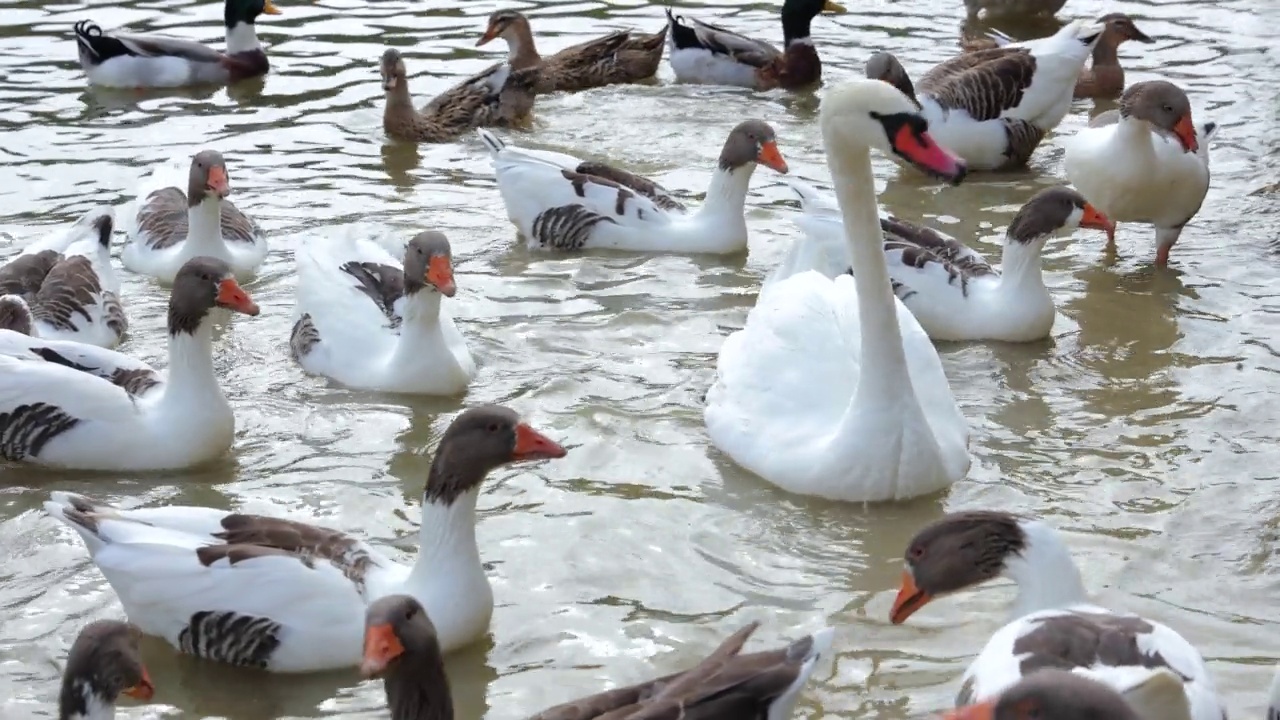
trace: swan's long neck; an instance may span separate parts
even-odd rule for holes
[[[1038,238],[1025,242],[1006,236],[1002,254],[1001,269],[1001,288],[1006,291],[1045,290],[1042,269],[1042,252],[1048,236]]]
[[[756,167],[756,163],[751,162],[732,168],[717,168],[711,179],[704,203],[697,214],[705,216],[710,215],[742,219],[745,208],[745,201],[751,177]]]
[[[1020,523],[1026,538],[1026,545],[1021,555],[1011,557],[1006,561],[1003,575],[1017,584],[1018,589],[1011,616],[1015,618],[1041,610],[1061,608],[1088,600],[1081,577],[1066,545],[1053,528],[1041,522],[1028,520]]]
[[[165,407],[180,413],[188,413],[194,408],[207,407],[209,403],[226,403],[225,398],[215,376],[212,355],[212,321],[207,315],[193,333],[181,332],[171,333],[169,341],[169,361],[167,383],[162,402]]]
[[[883,236],[879,221],[869,147],[841,146],[839,151],[828,151],[828,163],[832,173],[842,216],[855,279],[861,335],[860,355],[862,367],[854,404],[860,406],[867,402],[897,401],[911,390],[891,283],[883,251]]]
[[[257,36],[254,24],[240,21],[226,28],[226,54],[231,55],[245,52],[260,51],[262,47]]]
[[[202,202],[188,208],[188,230],[187,245],[195,255],[208,255],[222,258],[224,246],[221,231],[221,199],[206,195]]]

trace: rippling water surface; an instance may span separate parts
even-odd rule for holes
[[[1051,342],[1022,346],[947,344],[940,353],[972,432],[973,472],[945,496],[897,506],[844,506],[786,496],[734,467],[707,443],[700,406],[722,338],[741,325],[765,274],[795,235],[792,198],[780,175],[759,169],[749,199],[750,253],[739,257],[545,256],[516,244],[479,141],[416,148],[384,140],[376,59],[388,44],[403,49],[415,97],[425,98],[496,59],[498,47],[473,48],[495,3],[457,0],[280,0],[285,14],[258,23],[274,67],[266,81],[201,93],[147,96],[86,90],[70,31],[77,19],[221,42],[221,3],[0,0],[0,242],[14,248],[72,220],[94,203],[126,203],[146,168],[197,145],[224,152],[238,203],[272,234],[265,274],[248,288],[264,309],[258,318],[237,317],[217,338],[216,363],[239,420],[232,458],[195,474],[88,477],[0,470],[0,717],[54,716],[60,665],[77,630],[90,619],[120,616],[119,603],[76,539],[37,509],[51,488],[87,492],[130,504],[193,503],[310,518],[412,551],[429,452],[452,414],[467,404],[507,402],[572,449],[565,460],[495,473],[481,499],[479,538],[497,601],[490,640],[448,660],[461,717],[515,718],[578,695],[683,666],[748,619],[764,620],[757,642],[777,642],[829,622],[838,625],[839,657],[806,694],[805,717],[915,717],[949,706],[964,667],[1006,615],[1007,588],[938,601],[901,628],[887,623],[904,543],[918,526],[949,509],[991,507],[1042,514],[1063,528],[1097,600],[1173,624],[1204,652],[1235,717],[1259,717],[1280,639],[1276,610],[1280,404],[1276,403],[1279,312],[1276,194],[1250,194],[1277,181],[1280,68],[1273,0],[1069,1],[1064,18],[1126,10],[1157,43],[1121,48],[1131,81],[1166,76],[1188,89],[1198,120],[1218,120],[1210,196],[1174,251],[1172,270],[1155,272],[1150,229],[1121,226],[1119,260],[1105,258],[1100,232],[1050,242],[1046,277],[1061,309]],[[303,374],[287,357],[296,248],[309,239],[363,224],[403,235],[439,228],[453,239],[459,294],[449,303],[482,368],[465,401],[407,400],[342,390]],[[702,192],[727,129],[748,115],[773,123],[794,175],[827,183],[813,96],[676,86],[664,63],[658,83],[539,98],[534,129],[517,142],[625,162],[681,192]],[[158,688],[156,705],[123,709],[125,718],[384,717],[381,686],[346,674],[272,678],[175,657],[159,642],[144,648]],[[884,206],[909,219],[931,221],[991,252],[1019,204],[1061,171],[1060,140],[1111,104],[1080,100],[1023,174],[977,177],[947,191],[876,159]],[[871,51],[893,49],[915,74],[955,52],[963,13],[960,0],[850,1],[850,13],[813,22],[829,81],[856,74]],[[656,31],[664,22],[658,3],[523,2],[545,52],[624,26]],[[125,272],[125,298],[134,327],[122,350],[164,365],[164,291]],[[779,41],[774,4],[681,5],[681,10]]]

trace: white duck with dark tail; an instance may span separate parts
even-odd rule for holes
[[[121,695],[146,702],[154,696],[154,687],[140,654],[138,629],[128,623],[111,620],[98,620],[90,623],[82,629],[71,647],[63,674],[59,700],[59,720],[114,720],[116,703]]]
[[[21,254],[0,267],[0,327],[45,339],[78,342],[109,348],[117,345],[129,325],[120,300],[120,284],[111,263],[110,243],[114,227],[114,213],[108,206],[89,210],[68,229],[55,232],[25,247]]]
[[[779,150],[773,128],[761,120],[746,120],[735,127],[727,136],[702,207],[692,212],[657,183],[620,168],[544,151],[529,151],[507,145],[487,130],[478,130],[492,157],[497,184],[509,216],[532,249],[571,250],[603,248],[641,252],[726,254],[746,251],[748,237],[744,211],[750,179],[758,163],[784,174],[789,170]]]
[[[147,364],[122,353],[80,343],[35,338],[0,329],[0,459],[67,469],[128,471],[176,470],[216,459],[229,449],[234,437],[234,416],[213,370],[211,311],[218,306],[253,316],[259,308],[236,282],[225,262],[209,258],[197,258],[187,262],[174,280],[168,310],[169,362],[167,373],[159,373]]]
[[[494,599],[476,541],[476,502],[488,473],[509,463],[564,457],[566,449],[529,427],[514,411],[497,405],[466,409],[455,418],[441,437],[424,489],[418,556],[405,565],[350,534],[301,522],[203,507],[119,508],[79,495],[54,491],[44,509],[77,532],[133,622],[147,634],[164,638],[177,650],[218,662],[288,673],[350,668],[360,665],[366,606],[387,594],[406,593],[419,600],[435,620],[442,650],[449,653],[486,635]]]
[[[376,241],[362,237],[312,239],[297,252],[298,288],[297,314],[290,341],[292,355],[308,372],[324,375],[350,387],[401,393],[453,395],[464,393],[477,368],[461,334],[442,304],[456,293],[450,244],[442,232],[426,231],[409,240],[399,261]]]
[[[226,199],[231,190],[225,159],[216,150],[202,150],[190,158],[176,158],[156,168],[141,184],[138,199],[126,219],[125,231],[128,241],[121,254],[122,264],[133,272],[154,277],[163,283],[172,283],[181,266],[194,257],[212,257],[227,263],[238,281],[245,282],[253,278],[268,253],[267,240],[258,225]]]

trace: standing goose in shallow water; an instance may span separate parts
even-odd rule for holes
[[[128,241],[120,256],[125,268],[169,284],[188,261],[196,257],[211,257],[226,263],[236,278],[243,282],[253,278],[268,252],[267,242],[260,228],[226,198],[231,192],[226,164],[221,153],[203,149],[190,159],[176,158],[159,167],[142,183],[135,211],[128,217],[125,229]]]
[[[123,622],[108,620],[98,620],[90,623],[83,628],[71,647],[63,674],[59,703],[59,720],[112,720],[115,716],[115,704],[120,694],[147,702],[153,697],[154,687],[140,656],[137,628]]]
[[[1193,122],[1190,102],[1185,93],[1170,82],[1155,80],[1133,84],[1122,96],[1119,109],[1101,114],[1065,142],[1064,172],[1068,180],[1093,204],[1116,222],[1150,223],[1156,228],[1156,266],[1167,267],[1170,250],[1180,237],[1183,227],[1199,212],[1211,182],[1207,142],[1216,134],[1217,124],[1209,123],[1199,130]],[[1114,251],[1114,232],[1109,236],[1108,249]]]
[[[762,91],[777,88],[796,90],[812,87],[821,81],[821,62],[810,35],[811,21],[822,12],[843,13],[845,8],[832,0],[784,0],[780,13],[783,28],[784,50],[780,52],[770,44],[744,36],[721,27],[692,18],[685,24],[683,16],[675,16],[668,7],[669,43],[668,60],[679,82],[744,87]]]
[[[184,264],[171,289],[168,314],[169,366],[165,375],[129,355],[85,344],[34,338],[0,329],[0,458],[51,467],[88,470],[143,471],[172,470],[195,466],[219,457],[229,449],[234,438],[234,416],[215,375],[212,356],[212,310],[217,306],[256,317],[259,308],[237,283],[224,262],[210,258],[196,258]]]
[[[371,238],[356,237],[348,239],[314,238],[296,253],[298,267],[297,316],[291,336],[291,353],[308,372],[328,376],[347,386],[389,392],[450,395],[463,393],[477,370],[465,342],[441,303],[456,293],[449,242],[441,232],[421,232],[407,244],[400,262]]]
[[[834,88],[822,101],[820,123],[854,273],[831,279],[813,270],[776,278],[764,287],[743,328],[727,337],[718,357],[716,378],[706,397],[705,419],[711,442],[741,466],[789,492],[852,502],[884,501],[908,498],[940,491],[964,477],[970,465],[967,426],[951,392],[934,345],[905,306],[894,297],[886,264],[870,156],[871,148],[902,155],[918,167],[955,184],[965,177],[965,164],[933,141],[925,120],[910,99],[886,83],[859,79]]]
[[[408,87],[406,66],[399,52],[389,48],[382,55],[380,70],[385,96],[383,127],[388,136],[394,139],[411,142],[445,143],[454,141],[471,129],[483,126],[510,126],[520,123],[532,113],[537,85],[541,72],[539,68],[513,69],[503,63],[498,63],[452,87],[429,102],[420,112],[415,108]]]
[[[872,56],[865,67],[867,77],[892,84],[918,103],[935,140],[964,159],[971,169],[1006,170],[1024,166],[1045,135],[1063,120],[1072,102],[1075,84],[1093,47],[1097,44],[1104,28],[1103,24],[1073,21],[1053,36],[978,52],[963,53],[931,69],[914,85],[898,59],[883,51]]]
[[[411,565],[400,564],[365,542],[343,532],[291,520],[198,507],[119,508],[79,495],[54,491],[44,509],[77,532],[133,622],[145,633],[164,638],[179,651],[216,661],[277,672],[309,672],[359,666],[367,605],[391,593],[407,593],[418,599],[436,621],[443,652],[451,652],[481,638],[487,632],[494,600],[475,538],[476,504],[482,483],[490,472],[509,463],[563,457],[567,451],[520,420],[516,413],[501,406],[481,406],[459,413],[441,437],[424,489],[418,555]]]
[[[24,248],[21,254],[0,268],[0,327],[46,339],[79,342],[109,348],[118,344],[128,325],[119,297],[120,285],[111,263],[110,244],[114,226],[114,213],[110,207],[91,209],[68,230],[56,232]]]
[[[1226,712],[1200,653],[1173,629],[1149,619],[1129,614],[1120,614],[1088,602],[1078,568],[1058,533],[1048,523],[997,511],[970,511],[950,514],[922,529],[907,546],[902,582],[889,617],[899,625],[932,600],[1003,576],[1018,585],[1011,621],[995,632],[965,673],[957,705],[991,700],[1036,671],[1046,668],[1081,671],[1120,690],[1134,672],[1163,666],[1180,676],[1192,720],[1222,720]]]
[[[758,163],[787,174],[789,168],[778,149],[774,129],[761,120],[746,120],[735,127],[726,138],[703,205],[693,213],[654,181],[604,163],[583,161],[567,155],[508,146],[490,132],[478,131],[493,159],[496,181],[508,214],[532,249],[574,250],[599,248],[644,252],[725,254],[746,251],[748,238],[744,210],[750,179]]]
[[[879,219],[885,238],[884,250],[895,293],[933,340],[994,340],[1010,342],[1030,342],[1048,337],[1055,319],[1055,305],[1043,280],[1041,254],[1048,239],[1061,232],[1073,232],[1078,226],[1109,231],[1113,225],[1075,190],[1065,187],[1052,187],[1039,191],[1020,209],[1007,228],[999,271],[984,256],[953,238],[931,228],[889,216]],[[831,270],[846,271],[850,262],[847,252],[843,252],[843,222],[828,200],[811,187],[794,181],[805,215],[797,221],[807,236],[796,243],[823,244],[822,250],[794,246],[789,258],[818,252],[839,262],[825,273],[832,278]]]
[[[532,716],[530,720],[623,720],[630,718],[653,720],[766,720],[783,720],[790,717],[798,696],[819,661],[831,653],[834,632],[830,627],[775,650],[741,654],[742,647],[759,624],[753,622],[727,638],[715,651],[693,668],[653,680],[584,697],[548,709]],[[389,595],[372,603],[366,614],[361,672],[367,677],[382,677],[392,720],[452,720],[455,715],[436,628],[421,604],[409,595]]]
[[[80,21],[74,27],[80,62],[91,84],[123,88],[167,88],[211,84],[225,84],[266,74],[269,69],[268,58],[256,35],[255,22],[261,14],[277,15],[281,13],[271,0],[225,0],[224,19],[226,31],[225,51],[219,52],[201,43],[157,34],[134,34],[104,31],[92,21]]]

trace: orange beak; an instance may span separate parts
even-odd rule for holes
[[[496,25],[491,23],[488,26],[485,32],[476,43],[476,47],[484,45],[497,37],[499,33],[499,31]]]
[[[226,278],[219,282],[219,290],[215,301],[217,305],[251,316],[257,316],[259,312],[259,307],[239,285],[234,278]]]
[[[915,583],[912,573],[908,570],[904,570],[899,591],[896,597],[890,613],[890,619],[893,624],[900,624],[906,621],[908,617],[925,605],[932,599],[930,595],[919,590]]]
[[[918,135],[905,123],[897,132],[892,143],[895,152],[913,165],[927,174],[944,180],[957,186],[967,174],[967,167],[964,161],[949,150],[937,144],[927,132]]]
[[[360,669],[361,675],[366,678],[374,677],[383,672],[389,664],[404,653],[405,649],[389,623],[368,627],[365,632],[365,637],[363,657]]]
[[[782,174],[787,174],[789,170],[788,166],[777,146],[776,141],[771,140],[761,143],[757,158],[757,162],[767,166]]]
[[[567,450],[560,445],[523,423],[519,423],[516,428],[516,443],[512,457],[513,461],[561,458],[567,454]]]
[[[448,297],[453,297],[457,291],[453,276],[453,271],[450,258],[443,255],[434,255],[429,260],[429,265],[425,277],[426,281],[438,289],[440,293]]]
[[[1107,234],[1108,242],[1113,244],[1115,232],[1115,223],[1104,214],[1099,211],[1090,204],[1086,203],[1083,209],[1083,215],[1079,225],[1086,228],[1104,230]]]
[[[263,14],[276,15],[282,14],[280,10],[271,0],[264,0],[264,5]]]
[[[154,686],[145,667],[142,668],[142,677],[138,684],[124,690],[123,694],[132,698],[143,701],[150,701],[154,694]]]
[[[1174,131],[1180,142],[1186,152],[1196,152],[1198,149],[1198,142],[1194,125],[1190,114],[1188,113],[1177,122],[1174,127]]]
[[[231,193],[228,179],[225,168],[216,166],[209,169],[207,183],[207,189],[216,193],[219,198],[224,198]]]
[[[946,713],[941,717],[945,720],[994,720],[995,714],[995,702],[983,702],[959,708],[950,712]]]

